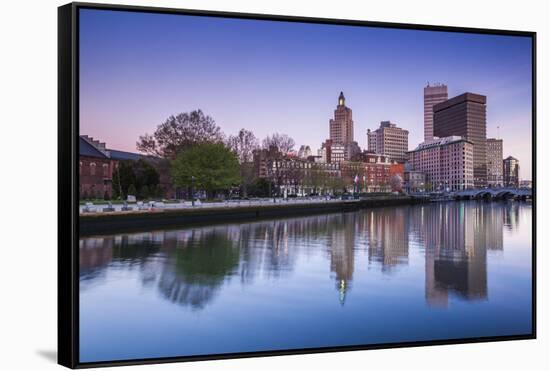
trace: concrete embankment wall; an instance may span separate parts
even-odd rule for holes
[[[184,228],[190,225],[243,221],[250,221],[270,218],[302,216],[315,214],[353,211],[368,208],[418,203],[423,201],[403,196],[386,196],[357,201],[324,202],[305,204],[290,204],[282,203],[270,205],[214,208],[206,208],[148,211],[83,214],[79,216],[79,226],[80,236],[128,232],[159,229],[164,228]]]

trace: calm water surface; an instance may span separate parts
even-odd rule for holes
[[[456,202],[374,209],[347,213],[138,233],[91,237],[80,239],[80,355],[83,362],[349,345],[523,334],[531,333],[531,246],[532,206],[526,203],[506,203]]]

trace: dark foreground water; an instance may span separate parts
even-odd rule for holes
[[[256,351],[505,335],[527,334],[531,332],[531,245],[532,209],[530,204],[462,202],[373,209],[352,213],[319,215],[307,217],[86,238],[80,239],[80,356],[82,362]]]

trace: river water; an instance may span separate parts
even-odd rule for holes
[[[397,342],[529,334],[532,326],[531,310],[532,208],[530,203],[468,201],[369,209],[353,212],[142,232],[138,233],[87,237],[80,239],[80,361],[84,362],[326,347],[346,345],[382,344]]]

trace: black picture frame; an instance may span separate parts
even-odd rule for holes
[[[283,355],[409,347],[436,345],[536,339],[536,168],[536,32],[395,23],[273,15],[163,8],[139,6],[96,4],[92,3],[71,3],[58,8],[58,363],[69,368],[81,368],[145,364]],[[533,171],[532,186],[533,198],[532,253],[532,333],[525,335],[488,337],[409,342],[356,346],[329,347],[310,349],[296,349],[225,354],[212,354],[204,356],[189,356],[82,363],[79,359],[79,259],[78,252],[79,230],[78,189],[79,92],[79,9],[92,9],[131,12],[157,13],[290,22],[362,26],[385,28],[521,36],[530,38],[532,43],[532,146]]]

